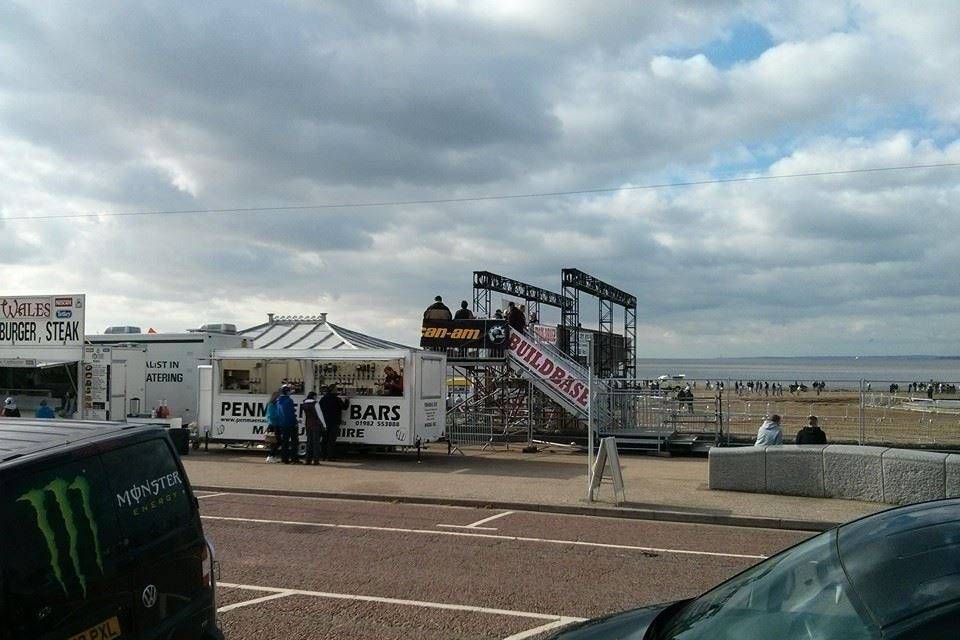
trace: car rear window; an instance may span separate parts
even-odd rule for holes
[[[26,624],[30,619],[16,617],[40,603],[52,606],[56,615],[60,605],[96,597],[109,579],[117,549],[117,522],[112,504],[113,494],[106,483],[99,458],[92,456],[81,460],[19,475],[4,482],[0,496],[0,530],[2,534],[4,579],[3,585],[10,618]]]
[[[101,456],[113,494],[113,500],[118,514],[121,530],[132,546],[143,546],[191,524],[192,515],[187,488],[172,450],[165,440],[157,439],[131,445],[105,453]]]

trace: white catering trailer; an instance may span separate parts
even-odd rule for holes
[[[125,363],[125,389],[141,388],[137,411],[129,407],[126,412],[112,412],[111,418],[117,420],[131,412],[148,414],[162,403],[166,403],[172,417],[181,418],[185,424],[196,420],[198,391],[197,370],[198,365],[208,363],[212,352],[216,349],[239,348],[246,341],[235,333],[223,333],[203,330],[184,333],[163,333],[99,334],[86,336],[87,344],[101,347],[110,346],[115,347],[113,365],[116,370],[118,363],[119,346],[137,348],[143,353],[140,359],[131,349]],[[112,396],[120,394],[118,383],[123,381],[118,368],[112,375]]]
[[[198,427],[210,442],[233,443],[263,442],[266,425],[266,406],[272,393],[286,383],[293,386],[292,398],[298,407],[310,390],[320,395],[328,385],[336,385],[341,395],[349,401],[349,406],[343,413],[338,442],[367,445],[408,447],[438,440],[445,432],[446,363],[445,354],[415,349],[217,349],[208,365],[200,365]],[[402,376],[402,391],[384,384],[388,367]]]

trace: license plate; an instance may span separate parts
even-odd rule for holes
[[[120,637],[121,631],[118,618],[116,616],[100,623],[81,633],[71,637],[67,640],[108,640]]]

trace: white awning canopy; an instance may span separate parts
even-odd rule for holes
[[[390,350],[415,348],[409,346],[375,337],[327,322],[326,313],[313,316],[281,316],[272,314],[268,314],[268,322],[241,331],[237,334],[248,340],[254,349],[309,349],[328,350],[345,349],[350,350],[361,349]]]
[[[46,359],[42,360],[34,358],[0,358],[0,368],[37,368],[42,369],[76,363],[79,360],[54,360]]]

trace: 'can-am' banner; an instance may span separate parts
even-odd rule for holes
[[[0,296],[0,347],[38,346],[49,347],[82,347],[84,338],[84,295],[63,295],[62,296],[26,297]]]
[[[552,356],[544,352],[534,343],[518,332],[511,332],[509,339],[509,349],[514,360],[553,389],[567,398],[576,405],[586,410],[589,400],[589,390],[586,382],[574,376],[572,372],[566,369],[564,363],[556,361]]]
[[[506,321],[502,320],[482,319],[483,320],[424,320],[422,325],[420,346],[425,348],[444,349],[505,349],[509,329]]]

